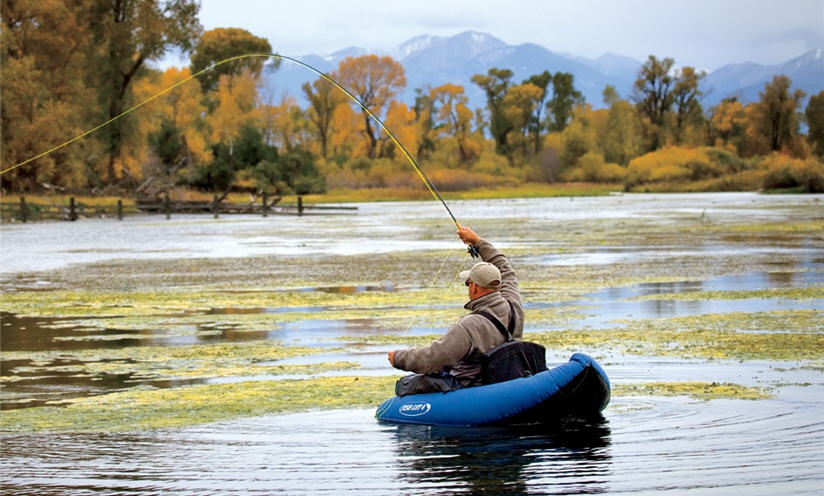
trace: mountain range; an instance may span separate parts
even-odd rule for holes
[[[486,74],[490,68],[508,69],[513,72],[512,84],[517,84],[546,70],[551,73],[564,72],[574,74],[574,85],[594,108],[603,108],[602,93],[607,84],[614,86],[622,98],[629,98],[635,81],[644,62],[620,55],[608,53],[594,60],[573,55],[557,53],[539,45],[528,43],[514,46],[486,33],[468,31],[457,35],[446,37],[423,35],[410,39],[389,53],[354,47],[344,49],[325,56],[310,54],[295,58],[327,74],[336,69],[340,61],[347,57],[371,54],[390,55],[404,66],[408,86],[399,99],[411,106],[415,103],[416,89],[433,88],[448,83],[462,85],[472,108],[484,108],[486,104],[485,93],[470,80],[474,74]],[[705,108],[719,104],[724,98],[736,97],[745,104],[757,101],[766,84],[776,75],[786,75],[792,82],[792,90],[803,89],[808,97],[824,90],[824,49],[816,49],[777,65],[765,65],[749,62],[731,63],[708,73],[702,81],[700,88],[704,94],[702,103]],[[267,73],[267,85],[296,98],[302,107],[307,104],[301,88],[302,83],[317,79],[316,75],[296,64],[283,62],[278,69]],[[667,54],[655,54],[660,60]]]

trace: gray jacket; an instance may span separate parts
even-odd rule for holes
[[[446,333],[439,339],[426,346],[396,351],[394,355],[394,364],[397,368],[423,374],[446,371],[460,380],[463,385],[470,385],[479,377],[481,367],[480,358],[483,353],[503,343],[505,338],[495,325],[482,315],[472,313],[465,315],[449,327]],[[523,333],[524,315],[518,283],[514,272],[505,256],[486,240],[482,239],[476,245],[483,261],[494,264],[501,272],[502,284],[499,290],[468,302],[464,307],[471,311],[484,310],[499,320],[505,329],[509,327],[510,317],[514,318],[513,338],[521,339]],[[509,302],[512,302],[513,316],[510,307]]]

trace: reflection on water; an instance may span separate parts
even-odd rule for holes
[[[211,343],[253,341],[274,339],[291,344],[321,347],[339,347],[341,335],[356,337],[374,333],[375,325],[371,319],[327,320],[320,318],[281,323],[277,329],[265,330],[238,329],[231,323],[200,323],[193,326],[194,332],[178,334],[149,329],[124,331],[117,329],[88,328],[89,317],[23,317],[1,312],[3,351],[99,350],[146,346],[175,346]],[[575,316],[563,321],[564,328],[600,329],[609,327],[623,319],[665,318],[716,313],[777,311],[820,308],[820,300],[802,300],[775,298],[760,298],[729,300],[717,298],[692,300],[656,299],[656,295],[680,294],[703,291],[745,291],[776,288],[808,287],[824,284],[824,273],[811,264],[806,271],[757,272],[719,277],[705,280],[644,283],[625,287],[612,287],[585,295],[579,300],[544,304],[527,300],[526,309],[548,306],[577,309]],[[49,400],[62,400],[147,385],[162,387],[165,382],[140,377],[106,374],[84,375],[73,372],[53,372],[54,368],[67,363],[24,360],[0,362],[0,376],[17,375],[19,380],[4,385],[6,392],[30,397],[31,401],[1,404],[0,409],[20,408],[40,405]],[[323,307],[250,308],[215,308],[186,312],[187,316],[232,315],[295,312],[323,315]],[[346,293],[369,291],[396,291],[392,286],[342,286],[338,287],[306,288],[299,291]],[[408,328],[405,335],[421,335],[439,332],[429,328]],[[351,355],[346,360],[359,361],[358,357]]]
[[[102,494],[356,494],[360,495],[493,494],[768,494],[819,495],[824,484],[824,379],[819,366],[793,362],[690,360],[665,357],[619,357],[608,357],[604,365],[616,386],[649,381],[717,381],[771,388],[776,398],[757,401],[613,396],[604,422],[596,425],[566,424],[563,429],[459,429],[388,425],[375,422],[373,410],[338,410],[251,418],[187,428],[124,433],[0,434],[0,493],[12,495]],[[553,241],[532,241],[528,236],[564,222],[637,218],[660,224],[707,218],[716,227],[745,218],[752,222],[777,222],[793,217],[802,203],[808,218],[823,219],[821,197],[742,195],[628,195],[624,197],[453,202],[456,217],[507,233],[513,221],[524,228],[513,235],[511,248],[540,254],[521,261],[540,265],[631,264],[637,260],[683,258],[699,267],[710,253],[726,258],[747,257],[776,261],[770,270],[716,277],[699,275],[695,279],[607,289],[559,304],[583,309],[577,319],[563,322],[565,328],[598,328],[618,319],[687,316],[705,313],[820,308],[821,301],[779,298],[683,301],[635,298],[674,293],[813,287],[824,283],[824,263],[819,236],[805,245],[770,239],[719,239],[713,245],[684,239],[684,246],[573,246],[574,250],[542,249]],[[123,257],[138,259],[253,256],[258,255],[320,256],[455,248],[455,241],[433,241],[421,229],[421,219],[444,219],[440,207],[431,203],[364,204],[345,224],[321,218],[220,219],[179,215],[172,223],[147,218],[3,226],[4,252],[0,290],[51,290],[47,272],[19,274]],[[300,308],[318,316],[271,330],[242,332],[227,324],[194,324],[179,336],[154,330],[88,329],[88,318],[17,317],[10,308],[0,315],[3,351],[98,349],[268,339],[323,346],[342,336],[359,336],[375,328],[367,319],[325,320],[319,308]],[[185,383],[150,382],[124,374],[77,375],[69,370],[78,363],[56,357],[51,364],[20,359],[0,361],[0,376],[16,378],[3,389],[33,399],[33,404],[143,385],[170,389]],[[363,372],[386,369],[385,353],[347,351],[334,359],[372,361]],[[302,290],[344,293],[396,291],[392,286],[309,287]],[[280,312],[272,308],[213,308],[196,315]],[[433,329],[411,328],[409,335],[431,333]],[[70,339],[79,333],[91,339]]]
[[[765,312],[785,310],[814,309],[822,307],[820,300],[803,301],[779,298],[747,298],[726,300],[719,296],[697,300],[656,299],[655,296],[677,295],[694,292],[723,292],[752,291],[789,288],[803,288],[824,284],[824,271],[812,271],[806,272],[753,272],[745,274],[719,277],[706,280],[645,283],[626,287],[610,287],[598,292],[585,295],[582,300],[575,302],[564,302],[553,306],[579,305],[585,307],[579,319],[571,321],[571,325],[589,328],[604,328],[621,319],[643,319],[681,317],[738,312]]]
[[[429,494],[525,494],[529,492],[544,494],[576,494],[605,492],[611,465],[609,448],[610,430],[605,420],[592,425],[569,420],[554,426],[531,426],[503,428],[484,427],[471,429],[413,425],[398,425],[396,433],[396,448],[402,479],[417,488],[430,489]]]
[[[824,388],[821,384],[809,390],[794,388],[778,399],[754,402],[739,400],[692,402],[679,398],[615,398],[602,424],[564,425],[564,430],[528,428],[441,428],[380,424],[373,418],[374,410],[343,410],[260,417],[190,428],[128,433],[0,435],[0,485],[6,495],[90,494],[95,493],[147,495],[175,493],[184,496],[205,494],[376,495],[527,494],[684,494],[693,495],[764,494],[819,495],[824,479],[824,419],[814,407]]]
[[[375,422],[371,409],[263,417],[169,432],[108,434],[40,435],[0,437],[0,481],[7,495],[108,492],[144,495],[171,492],[184,495],[207,494],[355,494],[362,495],[413,494],[469,494],[584,493],[603,492],[608,486],[612,462],[610,452],[610,430],[607,423],[570,428],[564,432],[543,428],[459,428],[453,429],[387,425]]]
[[[816,495],[824,485],[824,418],[816,411],[817,401],[813,397],[823,395],[824,387],[820,384],[807,390],[795,389],[785,392],[779,399],[754,402],[729,400],[689,403],[679,398],[647,400],[650,408],[609,416],[613,429],[613,472],[611,478],[612,491],[636,494],[656,494],[667,491],[676,494],[713,494]]]

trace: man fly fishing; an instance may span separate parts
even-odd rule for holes
[[[479,384],[481,373],[481,358],[483,354],[507,341],[520,339],[523,333],[524,315],[519,287],[515,273],[506,257],[488,241],[481,238],[470,228],[459,226],[457,233],[461,240],[479,255],[482,261],[460,275],[467,287],[469,301],[463,307],[471,311],[452,324],[441,338],[426,346],[390,351],[387,359],[393,367],[416,373],[397,380],[396,391],[397,396],[429,392],[447,391]]]

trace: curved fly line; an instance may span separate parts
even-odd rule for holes
[[[217,67],[230,62],[247,58],[255,58],[259,57],[274,58],[291,62],[307,69],[316,74],[342,92],[359,105],[383,130],[400,150],[413,167],[418,175],[434,198],[441,203],[457,228],[461,227],[450,209],[434,185],[419,164],[407,149],[382,120],[355,95],[327,74],[306,63],[292,57],[271,53],[252,53],[232,57],[222,60],[187,77],[124,111],[120,114],[69,140],[8,168],[0,171],[0,175],[5,174],[65,147],[94,133],[184,84]]]
[[[353,101],[358,104],[363,111],[376,122],[403,154],[406,159],[412,166],[434,199],[441,203],[457,229],[462,227],[435,186],[409,151],[382,120],[354,94],[327,74],[306,63],[292,57],[271,53],[250,53],[226,58],[183,79],[129,108],[120,114],[92,128],[85,132],[24,161],[0,171],[0,176],[48,155],[88,136],[124,117],[188,82],[217,67],[233,61],[249,58],[265,57],[288,61],[311,71],[346,95]],[[426,299],[444,268],[447,261],[446,257],[428,288]],[[474,257],[479,257],[476,247],[469,247],[468,253]],[[465,257],[461,269],[466,261]],[[407,328],[405,334],[410,330]]]

